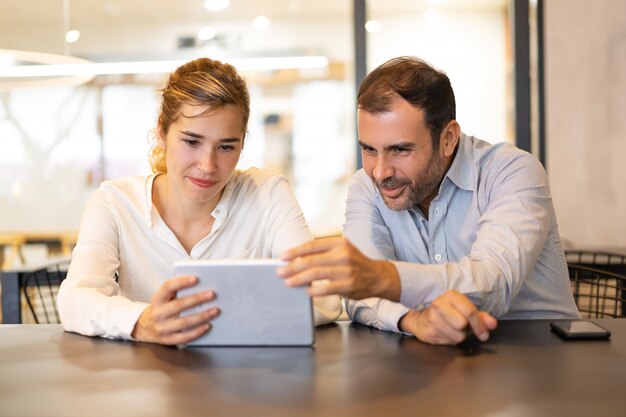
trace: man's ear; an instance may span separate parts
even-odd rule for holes
[[[452,120],[443,128],[440,138],[440,150],[444,157],[449,157],[453,155],[457,146],[459,140],[460,134],[460,126],[456,120]]]

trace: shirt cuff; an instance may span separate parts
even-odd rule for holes
[[[347,308],[349,317],[354,321],[363,324],[375,327],[381,330],[390,331],[401,333],[398,327],[398,322],[402,316],[406,314],[410,309],[403,305],[388,300],[377,298],[368,298],[361,300],[348,300],[348,304]]]
[[[116,314],[118,320],[119,326],[116,337],[132,341],[136,341],[136,339],[131,336],[133,330],[139,318],[143,312],[150,304],[141,302],[133,302],[126,308]]]

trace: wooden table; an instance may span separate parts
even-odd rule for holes
[[[14,263],[16,259],[20,259],[22,265],[26,263],[22,251],[22,246],[28,244],[45,244],[48,251],[48,257],[65,256],[70,256],[73,248],[77,240],[77,231],[14,231],[0,233],[0,268],[4,269],[15,266]],[[11,248],[7,259],[4,259],[4,249],[6,246]]]
[[[63,332],[59,325],[0,325],[0,416],[343,416],[512,416],[625,416],[626,346],[626,320],[604,319],[597,322],[614,332],[610,341],[564,342],[551,332],[547,321],[503,321],[487,343],[481,344],[473,340],[456,347],[436,347],[423,344],[411,338],[348,323],[328,325],[317,329],[315,348],[193,348],[181,350],[161,346],[91,338]]]

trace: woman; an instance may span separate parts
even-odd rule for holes
[[[220,313],[216,307],[182,318],[178,315],[183,311],[214,299],[213,292],[203,292],[183,298],[176,298],[177,291],[197,284],[194,276],[171,277],[174,261],[184,259],[247,258],[276,258],[283,251],[312,238],[302,213],[284,177],[266,170],[252,169],[243,172],[234,170],[243,149],[250,109],[248,92],[244,81],[231,65],[201,57],[184,65],[171,74],[163,93],[155,140],[150,157],[154,174],[147,177],[132,177],[103,182],[87,204],[81,223],[78,240],[67,276],[60,289],[57,300],[62,323],[66,330],[83,334],[167,344],[179,344],[189,342],[210,330],[210,321]],[[339,300],[326,300],[326,318],[333,319],[340,313]],[[316,320],[321,321],[320,311],[316,308]]]

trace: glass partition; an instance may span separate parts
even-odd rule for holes
[[[277,170],[288,176],[314,234],[323,235],[341,232],[346,184],[355,167],[353,48],[350,1],[324,1],[232,0],[224,10],[209,10],[202,0],[131,2],[119,0],[34,0],[26,2],[0,0],[0,234],[76,231],[86,199],[102,180],[128,175],[147,175],[150,171],[147,159],[151,135],[156,123],[159,92],[169,72],[178,64],[201,55],[229,61],[239,68],[251,87],[252,111],[247,141],[239,167],[260,166]],[[72,63],[77,59],[97,64],[124,64],[123,69],[99,66],[96,77],[64,74],[29,77],[9,73],[16,63],[23,72],[36,65],[37,72],[49,64]],[[306,58],[318,59],[313,66]],[[144,67],[127,65],[140,62]]]
[[[369,0],[368,5],[368,21],[366,25],[368,36],[368,72],[392,57],[411,55],[422,58],[447,73],[454,89],[457,106],[457,118],[464,132],[493,143],[504,141],[514,142],[513,117],[512,67],[510,40],[510,26],[508,16],[508,1],[502,0]]]

